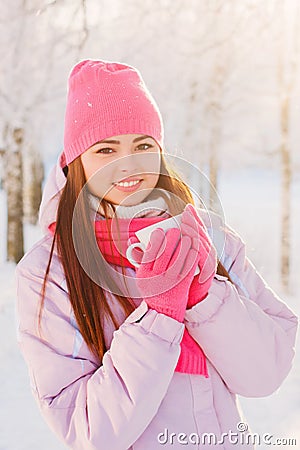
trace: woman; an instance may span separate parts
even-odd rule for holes
[[[78,63],[70,74],[64,133],[64,151],[45,188],[39,219],[46,235],[24,257],[17,266],[19,338],[20,347],[28,366],[33,392],[43,416],[53,431],[71,449],[142,450],[165,448],[211,448],[212,443],[222,449],[255,447],[238,428],[242,418],[237,403],[236,394],[248,397],[268,396],[278,388],[290,371],[293,358],[297,319],[293,313],[265,283],[245,254],[245,244],[238,234],[213,213],[194,208],[192,195],[187,186],[167,164],[164,157],[163,124],[158,108],[137,70],[125,64],[86,60]],[[164,232],[160,227],[153,232],[137,269],[126,257],[126,250],[132,242],[136,242],[135,231],[182,213],[182,226]],[[224,248],[218,255],[211,237],[221,230],[224,235]],[[230,432],[239,434],[238,444],[231,439]],[[194,276],[196,267],[200,268],[200,274]]]

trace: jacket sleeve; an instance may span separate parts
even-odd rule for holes
[[[246,256],[245,244],[239,235],[227,225],[225,251],[221,260],[234,283],[230,282],[227,277],[216,275],[206,298],[187,311],[185,317],[185,325],[192,336],[202,347],[207,357],[219,373],[230,391],[248,397],[257,397],[270,395],[279,387],[291,369],[294,353],[294,348],[298,321],[296,316],[266,283]]]
[[[184,325],[171,318],[149,309],[144,301],[114,333],[110,349],[105,354],[101,365],[97,363],[85,344],[70,314],[71,307],[65,290],[50,279],[47,285],[43,316],[43,325],[40,334],[36,326],[36,320],[43,277],[30,268],[20,265],[17,269],[16,275],[18,288],[17,315],[18,323],[18,342],[28,367],[33,392],[44,418],[51,428],[66,445],[76,450],[122,450],[130,448],[146,428],[156,413],[165,395],[174,372],[180,352],[180,343],[183,335]]]

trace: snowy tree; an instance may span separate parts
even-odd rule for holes
[[[7,207],[9,224],[8,235],[8,251],[7,258],[17,262],[23,254],[23,216],[23,210],[31,222],[36,222],[38,205],[41,195],[41,186],[43,170],[41,155],[44,151],[39,142],[47,142],[44,133],[50,133],[45,125],[49,115],[54,117],[59,104],[63,102],[65,91],[62,87],[61,78],[66,78],[66,72],[78,57],[87,35],[85,19],[85,1],[59,3],[54,0],[49,2],[13,0],[2,5],[0,26],[1,30],[0,55],[6,62],[0,73],[0,108],[2,112],[0,124],[5,158],[4,182],[7,192]],[[32,156],[32,151],[26,150],[34,147],[39,148],[39,152]],[[12,189],[18,173],[18,182]],[[26,186],[21,185],[24,179]],[[25,193],[25,203],[22,201]],[[12,250],[12,245],[18,248]]]
[[[199,167],[208,167],[207,171],[211,182],[210,207],[213,207],[215,189],[218,189],[218,175],[225,158],[230,161],[239,160],[242,148],[236,148],[239,129],[227,131],[229,122],[234,125],[236,120],[241,119],[240,110],[244,105],[245,97],[250,89],[247,85],[248,75],[262,35],[270,24],[270,16],[262,14],[262,8],[259,4],[241,3],[234,0],[230,0],[226,2],[219,1],[211,2],[196,2],[193,6],[194,24],[187,27],[187,44],[183,44],[182,57],[186,67],[190,67],[189,90],[186,115],[186,128],[185,139],[190,143],[189,147],[198,149],[194,156],[194,160]],[[226,156],[225,149],[228,143],[230,154]],[[198,27],[199,17],[204,18]],[[240,154],[238,158],[234,157],[236,153]]]

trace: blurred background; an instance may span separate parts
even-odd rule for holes
[[[1,285],[0,302],[1,357],[0,392],[3,406],[0,411],[0,450],[64,449],[43,422],[31,397],[26,368],[17,348],[14,318],[15,291],[14,276],[15,265],[23,255],[41,236],[38,220],[38,211],[43,185],[48,173],[62,149],[64,118],[68,73],[78,60],[88,58],[124,62],[138,68],[159,106],[164,120],[166,152],[184,159],[206,175],[215,189],[224,212],[226,222],[238,232],[246,243],[247,254],[272,289],[299,315],[300,284],[300,236],[300,5],[298,0],[104,0],[1,0],[0,35],[0,276]],[[300,448],[300,405],[299,384],[300,361],[297,353],[293,369],[280,389],[270,397],[263,399],[239,399],[246,420],[253,432],[273,434],[277,438],[297,439],[297,443],[285,443],[285,449]],[[214,209],[213,195],[206,193],[208,201]]]

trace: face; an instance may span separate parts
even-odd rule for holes
[[[111,203],[118,205],[130,206],[142,202],[150,193],[157,183],[160,172],[160,159],[161,149],[154,139],[149,136],[137,134],[129,134],[110,137],[95,144],[87,150],[81,155],[81,159],[89,189],[92,193],[101,199],[103,198]]]

